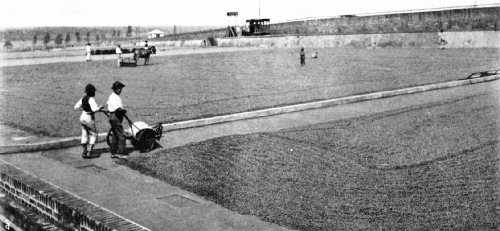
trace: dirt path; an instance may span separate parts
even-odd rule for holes
[[[246,51],[264,49],[266,48],[250,47],[218,47],[196,48],[181,48],[159,47],[156,56],[163,56],[184,55],[195,54],[216,53],[225,52]],[[25,58],[13,59],[7,59],[0,55],[0,67],[15,66],[27,65],[44,64],[52,63],[71,62],[85,62],[87,58],[83,55],[79,56],[53,57]],[[93,61],[107,60],[111,60],[117,57],[114,55],[93,55]],[[123,57],[132,57],[132,54],[124,54]]]

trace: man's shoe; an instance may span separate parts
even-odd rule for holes
[[[98,154],[93,153],[89,153],[88,156],[88,158],[97,158],[101,156]]]

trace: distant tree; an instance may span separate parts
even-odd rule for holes
[[[119,38],[121,36],[121,32],[122,31],[118,30],[116,36],[117,37]]]
[[[113,38],[116,37],[116,30],[113,30],[112,38],[113,36]]]
[[[127,29],[126,33],[126,37],[128,37],[128,38],[132,36],[132,26],[128,26]]]
[[[63,36],[62,34],[58,34],[55,39],[54,42],[55,40],[55,44],[60,46],[61,45],[63,40]]]
[[[95,39],[97,42],[100,41],[100,37],[99,34],[96,34],[95,37]]]
[[[66,35],[65,41],[66,47],[68,45],[71,40],[70,34],[69,31]]]
[[[86,42],[89,43],[90,41],[90,32],[87,32],[86,35]]]
[[[33,51],[35,44],[36,46],[37,40],[38,39],[36,33],[33,37],[32,42],[33,46],[32,49]]]
[[[102,33],[101,38],[104,42],[106,39],[106,33],[104,33],[106,32]]]
[[[10,40],[5,40],[4,45],[5,49],[6,47],[9,52],[10,50],[13,46],[13,45]]]
[[[44,37],[43,44],[44,42],[44,49],[46,48],[51,39],[51,37],[49,33],[47,31]]]
[[[75,32],[75,35],[77,43],[78,45],[81,41],[80,32]]]

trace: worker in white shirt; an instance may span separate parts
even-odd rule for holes
[[[126,86],[119,81],[115,81],[112,86],[113,93],[111,93],[107,101],[108,109],[110,113],[109,117],[109,121],[113,134],[111,142],[111,157],[114,158],[126,157],[125,148],[125,136],[122,123],[127,110],[124,109],[122,101],[119,95],[121,94],[122,88]]]
[[[120,45],[118,44],[115,53],[116,51],[117,59],[117,67],[120,67],[121,59],[122,52],[121,49]]]
[[[88,43],[87,44],[86,49],[87,61],[91,61],[91,47],[90,45],[92,44]]]
[[[102,111],[104,107],[98,106],[94,98],[96,89],[92,84],[88,84],[85,89],[86,95],[78,101],[74,107],[75,110],[79,109],[83,111],[80,117],[80,122],[82,126],[82,133],[81,142],[83,149],[82,158],[90,158],[95,157],[92,153],[93,148],[97,138],[97,131],[95,123],[95,112]]]

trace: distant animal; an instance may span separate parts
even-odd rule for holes
[[[144,58],[145,60],[144,65],[148,65],[149,63],[149,59],[151,54],[156,54],[156,50],[155,46],[151,46],[146,49],[147,48],[136,48],[132,49],[132,51],[134,54],[134,59],[136,63],[139,61],[139,58]]]

